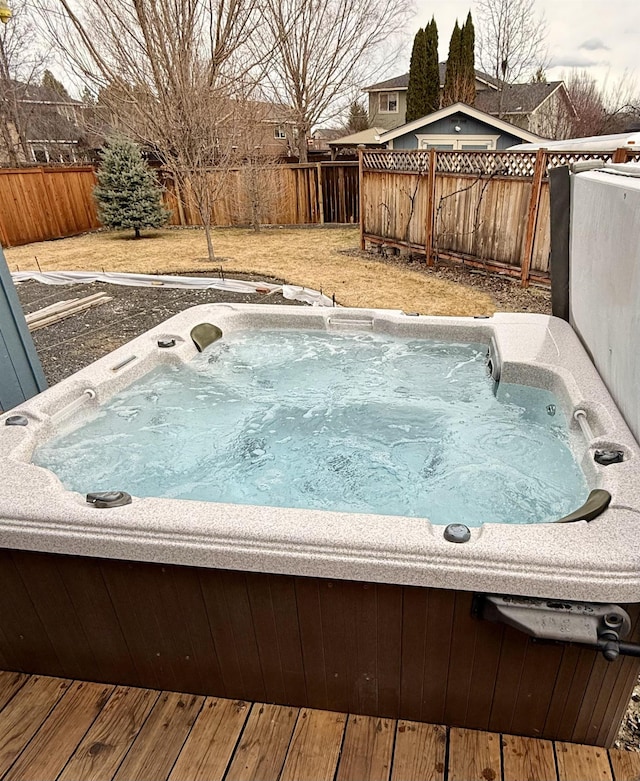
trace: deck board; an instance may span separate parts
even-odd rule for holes
[[[32,779],[56,778],[67,764],[69,758],[109,698],[115,687],[110,685],[81,682],[74,682],[69,688],[66,694],[56,705],[31,741],[5,776],[8,781],[32,781]]]
[[[240,741],[226,776],[226,781],[261,781],[265,779],[278,778],[285,761],[287,752],[299,713],[299,709],[282,706],[256,703],[252,708]]]
[[[503,768],[503,781],[521,781],[525,778],[529,781],[555,781],[557,774],[553,745],[551,741],[515,736],[504,736],[502,740]]]
[[[447,733],[444,727],[436,725],[400,720],[397,724],[396,740],[392,771],[392,781],[444,781]]]
[[[40,781],[142,781],[146,779],[176,781],[357,781],[613,781],[640,781],[640,753],[455,728],[423,723],[227,699],[36,676],[0,671],[0,778],[9,781],[36,779]]]
[[[558,769],[559,781],[583,781],[587,778],[591,781],[612,781],[612,775],[608,755],[606,750],[598,747],[559,742],[555,744]]]
[[[201,708],[205,698],[201,696],[165,692],[159,698],[136,738],[114,778],[118,781],[163,781],[168,777]]]
[[[609,753],[612,770],[615,781],[640,781],[640,752],[625,751],[612,749]]]
[[[457,728],[450,728],[448,781],[498,781],[502,778],[501,763],[500,739],[496,734]]]
[[[14,762],[31,740],[56,704],[66,693],[71,683],[67,680],[58,678],[33,676],[20,689],[0,713],[0,776],[4,776]]]
[[[137,736],[147,717],[160,695],[158,691],[126,687],[117,687],[102,711],[84,737],[60,775],[58,781],[101,781],[112,778]]]
[[[280,777],[281,781],[333,781],[347,719],[346,714],[327,711],[305,709],[300,711],[285,762]]]
[[[170,781],[222,781],[249,713],[250,705],[246,702],[208,697],[184,745],[169,777]]]
[[[350,715],[348,718],[343,747],[338,766],[336,781],[388,781],[390,774],[394,742],[395,721],[388,719],[382,719],[371,717]]]

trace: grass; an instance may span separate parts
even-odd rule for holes
[[[66,239],[31,244],[4,250],[11,270],[69,270],[96,270],[147,273],[216,272],[221,265],[226,276],[231,277],[235,271],[280,278],[288,283],[321,290],[344,306],[387,308],[438,315],[464,315],[493,314],[496,305],[489,295],[460,284],[426,275],[400,267],[347,254],[358,247],[357,228],[315,229],[269,229],[256,233],[250,230],[225,228],[214,230],[214,250],[220,258],[213,269],[207,260],[204,233],[198,229],[153,231],[140,240],[132,240],[127,233],[99,232]]]

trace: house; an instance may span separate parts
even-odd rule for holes
[[[387,130],[393,129],[405,123],[406,109],[406,97],[409,79],[409,73],[363,88],[368,94],[369,122],[370,126],[382,127]],[[496,91],[499,87],[499,81],[476,69],[476,93],[479,94],[487,90]],[[446,73],[446,63],[439,63],[439,69],[440,89],[443,91]]]
[[[476,70],[476,99],[474,105],[482,111],[510,122],[534,134],[555,138],[562,137],[569,132],[569,118],[576,115],[563,81],[506,85],[482,71]],[[392,130],[405,123],[406,97],[409,77],[407,73],[400,76],[366,87],[369,98],[369,125]],[[440,86],[443,90],[446,73],[446,63],[440,63]]]
[[[334,160],[340,152],[354,153],[359,148],[384,148],[385,144],[380,139],[385,130],[384,128],[377,127],[373,127],[356,133],[340,137],[328,142],[328,146],[331,150],[331,156]]]
[[[27,84],[12,80],[5,80],[2,84],[0,103],[2,107],[2,126],[0,130],[0,165],[11,165],[38,162],[73,162],[85,158],[88,150],[84,128],[83,112],[88,108],[84,103],[61,94],[50,88],[34,84]]]
[[[382,144],[391,149],[428,149],[432,148],[446,150],[495,150],[506,149],[521,143],[533,143],[541,141],[541,137],[471,106],[461,103],[456,103],[431,114],[382,133],[376,140],[378,144]]]

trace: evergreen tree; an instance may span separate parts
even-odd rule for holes
[[[52,90],[63,99],[67,100],[71,100],[70,96],[64,86],[49,70],[45,70],[42,77],[41,86]]]
[[[436,111],[440,108],[440,80],[438,50],[438,35],[437,26],[434,17],[425,29],[426,41],[426,81],[427,85],[426,104],[427,114]]]
[[[132,228],[135,232],[135,238],[139,238],[141,229],[147,227],[162,227],[167,221],[171,213],[163,207],[161,197],[162,190],[153,173],[143,158],[139,147],[129,139],[117,138],[109,141],[107,146],[103,149],[101,165],[97,173],[98,184],[94,189],[94,197],[98,206],[98,217],[105,226],[115,229],[127,229]]]
[[[368,114],[365,106],[355,99],[350,105],[347,123],[345,126],[345,130],[346,134],[352,134],[366,130],[369,126]]]
[[[427,60],[426,41],[427,34],[425,29],[419,29],[415,36],[411,55],[407,93],[407,107],[405,121],[410,122],[423,116],[427,113],[427,92],[426,69]]]
[[[450,41],[448,58],[447,62],[443,98],[443,108],[458,101],[460,73],[461,69],[462,33],[457,20],[456,21]]]
[[[461,57],[460,66],[459,93],[457,99],[469,105],[474,105],[476,95],[475,76],[475,32],[470,10],[461,32]]]

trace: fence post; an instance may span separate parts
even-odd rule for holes
[[[528,210],[527,224],[521,260],[521,286],[526,288],[529,284],[529,277],[535,242],[537,223],[542,186],[542,182],[545,173],[547,160],[547,149],[539,149],[536,154],[534,173],[532,181],[532,186]]]
[[[322,171],[321,163],[318,162],[316,165],[317,177],[317,196],[319,208],[319,212],[320,224],[324,225],[325,221],[324,208],[323,194]]]
[[[435,263],[433,255],[434,222],[435,200],[436,164],[437,163],[436,150],[431,148],[429,152],[426,213],[425,218],[425,243],[426,265],[432,267]]]
[[[358,149],[359,165],[359,176],[358,180],[359,184],[359,215],[360,237],[360,248],[363,252],[365,248],[364,231],[364,199],[363,176],[363,149]]]
[[[627,162],[629,156],[628,153],[629,150],[625,148],[619,148],[614,151],[611,163],[623,163]]]

